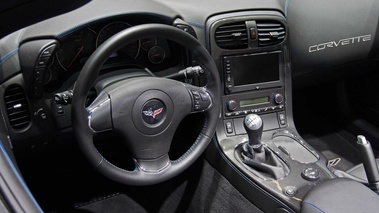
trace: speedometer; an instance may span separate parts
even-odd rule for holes
[[[114,35],[132,26],[127,23],[123,22],[112,22],[101,29],[100,33],[98,35],[96,42],[96,47],[98,47],[102,44],[108,39]],[[136,41],[133,41],[122,48],[118,51],[112,56],[116,56],[119,54],[125,55],[134,60],[137,56],[139,51],[139,40]]]
[[[68,70],[73,68],[81,64],[84,64],[90,55],[94,52],[95,48],[95,44],[96,34],[92,30],[87,28],[88,29],[83,29],[79,31],[73,35],[67,40],[62,43],[57,51],[56,55],[58,62],[64,70]]]

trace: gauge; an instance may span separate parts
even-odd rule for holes
[[[94,52],[95,48],[96,35],[95,32],[87,28],[82,30],[81,30],[72,36],[66,41],[62,43],[57,51],[56,56],[59,63],[64,70],[68,70],[77,66],[85,63],[89,56]]]
[[[132,26],[127,23],[123,22],[112,22],[101,29],[96,41],[96,47],[98,47],[102,44],[108,39],[114,35]],[[139,50],[139,40],[131,42],[124,47],[117,51],[117,53],[114,53],[111,57],[117,56],[119,54],[125,54],[129,57],[133,59],[137,57]]]
[[[155,38],[145,38],[141,39],[141,48],[147,51],[148,51],[157,44],[157,39]]]
[[[159,64],[162,63],[165,58],[166,52],[165,54],[165,50],[161,47],[159,46],[155,46],[151,48],[148,53],[148,57],[151,63],[155,64]]]

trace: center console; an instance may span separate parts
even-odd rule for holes
[[[326,167],[326,160],[301,138],[294,126],[292,115],[291,70],[289,56],[287,49],[287,26],[285,17],[280,13],[273,11],[254,11],[218,15],[209,19],[207,23],[208,43],[212,56],[218,67],[223,84],[222,113],[216,134],[215,145],[206,155],[229,181],[249,199],[254,203],[262,203],[261,209],[268,212],[279,211],[286,212],[299,211],[302,200],[308,191],[321,182],[335,176]],[[254,120],[262,120],[262,132],[258,134],[247,127]],[[268,164],[267,168],[262,168],[261,163]],[[256,136],[260,139],[251,139]],[[256,157],[260,155],[264,157]]]

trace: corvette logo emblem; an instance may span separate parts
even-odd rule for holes
[[[141,110],[142,119],[148,126],[151,125],[158,125],[165,119],[166,113],[166,108],[163,102],[159,100],[155,99],[153,99],[148,101],[147,101]]]
[[[150,109],[147,111],[143,111],[144,115],[146,115],[146,116],[154,118],[158,115],[162,113],[163,109],[164,108],[160,108],[158,109],[153,111],[152,108],[148,108]]]

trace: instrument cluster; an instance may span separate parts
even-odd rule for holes
[[[79,72],[87,60],[96,49],[108,39],[119,32],[133,26],[125,21],[114,21],[109,23],[98,24],[81,29],[73,33],[61,40],[61,43],[50,63],[43,79],[44,87],[52,90],[64,82],[62,82],[74,73]],[[157,72],[177,66],[183,62],[183,48],[174,42],[160,38],[150,37],[146,37],[136,41],[132,41],[111,55],[104,65],[105,68],[114,69],[125,67],[133,67],[146,68],[153,72]]]

